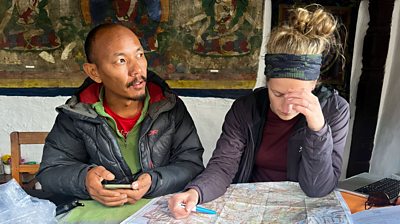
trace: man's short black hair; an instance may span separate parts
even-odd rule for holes
[[[107,29],[120,26],[121,27],[126,27],[120,24],[110,23],[103,23],[105,24],[101,24],[93,28],[88,34],[85,40],[84,47],[86,58],[88,63],[93,63],[94,60],[93,59],[92,50],[94,41],[98,32],[104,29]]]

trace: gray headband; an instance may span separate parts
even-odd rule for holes
[[[269,78],[289,78],[303,80],[316,80],[319,78],[322,58],[321,54],[306,54],[302,55],[286,54],[265,54],[265,64],[266,66],[264,74]]]

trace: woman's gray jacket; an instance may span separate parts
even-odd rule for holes
[[[320,87],[313,92],[318,97],[325,120],[325,125],[320,131],[314,132],[308,128],[305,118],[302,114],[289,139],[287,151],[287,180],[299,182],[301,188],[308,196],[315,197],[325,196],[335,188],[341,175],[342,157],[348,132],[349,116],[349,106],[345,99],[339,96],[336,90]],[[222,195],[231,183],[244,183],[249,182],[252,172],[256,155],[262,139],[264,126],[267,118],[267,112],[270,106],[267,89],[261,88],[255,90],[250,94],[236,100],[227,114],[222,129],[222,133],[217,143],[216,148],[205,170],[185,188],[195,188],[199,193],[199,203],[208,202]]]

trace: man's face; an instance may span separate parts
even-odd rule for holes
[[[97,82],[102,82],[105,88],[106,96],[114,99],[137,100],[144,100],[145,96],[145,90],[147,74],[147,61],[144,54],[144,51],[138,39],[134,33],[128,29],[123,27],[114,27],[110,29],[100,31],[97,34],[93,44],[92,53],[93,59],[98,76],[100,80],[94,80]]]
[[[315,87],[317,81],[306,81],[288,78],[272,78],[267,81],[269,100],[270,98],[270,105],[271,109],[277,116],[283,120],[290,120],[297,116],[299,113],[292,108],[293,106],[288,101],[285,97],[285,93],[286,94],[290,92],[301,91],[307,91],[311,92]]]

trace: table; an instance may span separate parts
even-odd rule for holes
[[[291,223],[305,221],[319,223],[350,223],[350,211],[347,207],[341,195],[338,191],[333,192],[326,197],[318,198],[310,198],[306,196],[297,183],[291,182],[269,182],[263,183],[233,184],[223,196],[209,203],[203,204],[203,206],[217,211],[217,215],[212,216],[204,214],[192,213],[188,220],[174,220],[169,212],[167,205],[167,200],[171,195],[160,197],[156,199],[146,201],[142,200],[136,205],[125,205],[121,207],[105,207],[95,201],[84,201],[86,208],[78,207],[66,214],[58,216],[59,223],[119,223],[127,218],[143,216],[143,210],[146,214],[144,216],[151,219],[150,223],[238,223],[260,223],[268,219],[267,223],[273,222],[278,223]],[[123,223],[141,223],[142,220],[134,220],[126,221]]]
[[[354,213],[365,210],[364,206],[366,198],[346,192],[340,192],[336,191],[328,196],[320,199],[319,198],[313,199],[306,197],[299,187],[297,183],[289,182],[270,182],[272,183],[239,184],[246,187],[236,189],[236,193],[233,193],[235,185],[230,188],[225,195],[213,202],[208,203],[204,206],[210,205],[213,208],[218,208],[217,203],[223,204],[227,202],[227,198],[238,201],[242,200],[242,202],[251,201],[257,205],[257,201],[261,203],[263,199],[262,195],[267,195],[273,193],[278,196],[268,199],[279,205],[289,204],[287,198],[293,197],[289,200],[290,202],[291,206],[302,201],[306,204],[309,203],[313,204],[313,200],[318,203],[320,207],[328,202],[340,209],[341,214],[347,210],[339,204],[340,200],[335,194],[340,194],[344,204],[347,204],[349,213]],[[58,216],[58,220],[61,223],[86,223],[85,219],[90,223],[99,223],[103,222],[112,223],[119,223],[130,216],[151,201],[150,199],[143,199],[134,205],[125,205],[121,207],[106,207],[93,200],[84,200],[86,207],[78,207],[72,210],[71,212]],[[11,175],[0,175],[0,181],[5,181],[11,178]],[[164,204],[164,212],[170,219],[165,202]],[[246,195],[245,198],[238,197],[238,191],[242,195]],[[269,187],[269,190],[265,190],[268,185],[276,186],[273,188]],[[281,209],[275,209],[276,212]]]
[[[343,198],[348,206],[352,214],[353,214],[360,211],[364,211],[365,209],[365,203],[367,199],[368,198],[345,192],[341,192],[341,194]]]
[[[58,216],[60,223],[75,223],[80,219],[84,219],[89,220],[89,222],[99,222],[103,221],[108,220],[108,223],[118,223],[127,218],[136,211],[137,211],[148,203],[151,200],[145,199],[134,205],[126,205],[122,207],[117,207],[111,208],[103,206],[95,201],[82,201],[86,204],[85,208],[81,207],[75,208],[72,212]],[[364,210],[364,206],[366,198],[346,192],[340,192],[340,193],[352,214]],[[88,210],[92,210],[96,211],[95,213],[91,212],[88,212]],[[282,203],[285,201],[282,200],[278,203]],[[216,200],[224,200],[222,196],[221,199]],[[117,216],[121,217],[116,219],[116,215]],[[111,220],[112,218],[114,218],[114,221]],[[82,220],[81,223],[85,223]]]
[[[92,224],[96,223],[118,224],[125,219],[143,207],[147,203],[151,200],[149,199],[143,199],[134,204],[125,204],[124,206],[116,207],[108,207],[103,205],[96,201],[92,200],[81,200],[80,202],[84,204],[84,207],[79,206],[71,210],[70,212],[62,214],[56,217],[59,223],[70,224],[74,224],[78,223],[83,224],[88,223]]]

